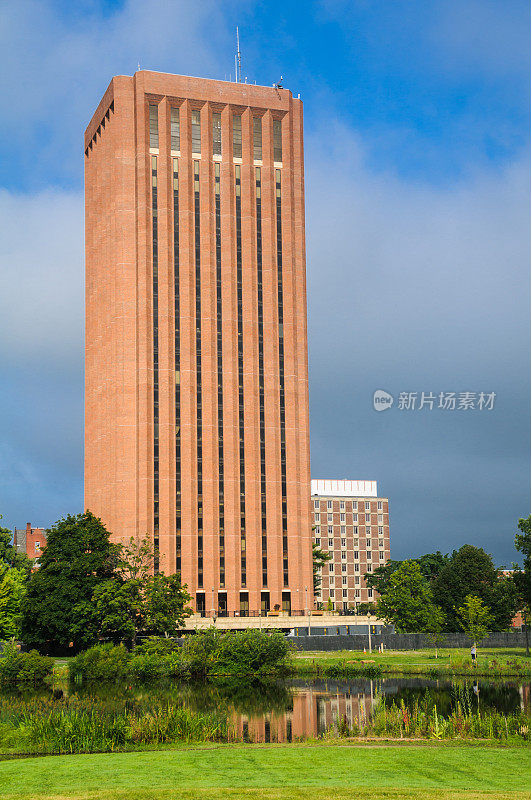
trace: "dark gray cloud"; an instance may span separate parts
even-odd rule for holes
[[[338,123],[331,128],[337,150],[323,149],[324,133],[307,142],[307,206],[312,468],[314,476],[378,479],[381,491],[390,497],[393,552],[398,556],[439,548],[446,551],[467,541],[485,546],[503,564],[516,558],[512,545],[517,518],[531,513],[529,502],[529,414],[531,379],[526,367],[531,325],[528,309],[531,301],[531,230],[527,221],[531,212],[531,160],[526,157],[499,171],[474,172],[453,188],[426,186],[389,174],[375,174],[366,166],[363,143]],[[497,398],[493,411],[405,411],[395,407],[377,414],[372,407],[372,391],[382,388],[398,397],[399,392],[495,391]]]

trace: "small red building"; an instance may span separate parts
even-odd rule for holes
[[[17,551],[21,553],[25,553],[28,557],[37,561],[36,567],[38,565],[38,560],[46,544],[46,533],[44,529],[36,527],[33,529],[29,521],[24,529],[14,529],[14,545]]]

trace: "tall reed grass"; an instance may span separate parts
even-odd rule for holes
[[[0,742],[13,751],[37,753],[75,753],[108,752],[152,745],[185,742],[230,741],[233,735],[226,712],[218,711],[202,713],[188,708],[158,701],[106,701],[93,697],[73,697],[59,701],[48,698],[35,698],[24,701],[18,698],[0,698]]]

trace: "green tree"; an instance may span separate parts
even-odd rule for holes
[[[436,612],[432,593],[428,586],[417,562],[413,560],[407,560],[402,562],[399,568],[391,575],[387,590],[380,598],[377,604],[377,615],[390,623],[394,624],[398,632],[420,632],[426,630],[430,619]]]
[[[17,569],[22,569],[26,575],[30,574],[32,568],[33,562],[25,553],[18,553],[12,542],[12,533],[8,528],[0,527],[0,564]],[[0,515],[1,520],[3,515]]]
[[[22,569],[4,567],[0,567],[0,640],[5,640],[13,638],[17,639],[20,637],[21,615],[21,604],[26,592],[26,572]]]
[[[514,574],[514,579],[517,596],[518,605],[523,614],[526,637],[526,651],[529,656],[528,621],[531,610],[531,515],[527,519],[520,518],[518,524],[519,533],[515,535],[515,547],[523,556],[523,568],[516,567]]]
[[[169,576],[158,574],[148,578],[145,585],[144,592],[145,625],[148,631],[155,635],[173,635],[179,627],[183,625],[185,618],[191,615],[192,611],[187,605],[191,599],[185,587],[181,586],[180,577],[177,573]]]
[[[98,635],[102,637],[123,641],[129,639],[135,647],[138,632],[143,629],[145,615],[140,580],[132,579],[124,581],[118,578],[113,578],[97,585],[92,596],[91,610],[87,612],[97,627]]]
[[[154,559],[154,544],[147,537],[142,539],[131,538],[126,545],[121,546],[114,578],[95,586],[91,604],[84,610],[87,624],[95,626],[99,636],[121,641],[128,640],[135,646],[139,633],[146,632],[157,636],[173,634],[183,623],[192,610],[186,606],[191,597],[182,585],[178,574],[167,576],[161,573],[153,575]]]
[[[437,606],[433,605],[430,616],[425,622],[423,632],[434,646],[436,659],[438,656],[438,649],[444,638],[443,631],[445,623],[445,616],[443,611]]]
[[[489,609],[479,597],[472,595],[467,595],[462,606],[456,609],[457,616],[460,626],[471,640],[474,644],[478,644],[487,634],[493,619]]]
[[[331,560],[331,555],[323,550],[315,543],[312,544],[313,566],[313,583],[314,595],[318,591],[322,583],[322,579],[320,569],[324,564]]]
[[[442,568],[448,563],[450,556],[438,552],[426,554],[415,559],[408,559],[411,561],[415,561],[419,566],[421,573],[429,585],[436,579]],[[404,561],[390,560],[372,572],[365,575],[366,585],[375,590],[381,595],[387,590],[391,576],[401,565]]]
[[[492,630],[503,630],[508,628],[515,613],[516,597],[510,585],[505,583],[492,561],[492,557],[482,549],[469,545],[465,545],[452,553],[448,563],[444,565],[432,585],[435,601],[443,610],[446,616],[447,630],[458,631],[461,627],[456,609],[460,608],[468,595],[473,595],[482,599],[492,614]]]
[[[27,593],[22,602],[22,637],[25,642],[44,650],[68,647],[71,641],[76,648],[88,646],[95,641],[97,632],[91,617],[88,613],[96,585],[113,578],[120,547],[109,542],[109,534],[99,519],[88,511],[77,516],[69,515],[59,521],[47,531],[47,543],[40,560],[41,567],[30,575],[27,586]]]

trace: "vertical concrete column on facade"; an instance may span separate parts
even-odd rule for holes
[[[260,483],[259,424],[258,403],[258,337],[257,314],[256,247],[255,176],[253,149],[253,110],[247,107],[242,116],[242,165],[241,172],[242,182],[241,191],[242,223],[242,267],[244,390],[245,468],[246,551],[247,575],[247,590],[249,594],[249,610],[260,609],[260,593],[262,581],[261,556]]]
[[[172,181],[170,131],[170,108],[167,98],[163,97],[158,103],[158,136],[159,144],[157,189],[158,219],[158,333],[159,417],[159,534],[160,572],[170,573],[174,571],[175,557],[175,493],[174,489],[175,471],[174,396],[174,330],[173,323],[174,291],[173,268]]]
[[[299,439],[299,445],[297,449],[299,460],[297,471],[298,481],[298,515],[300,530],[298,538],[303,582],[308,585],[308,606],[313,609],[313,568],[311,518],[311,490],[309,420],[307,318],[306,285],[305,234],[304,177],[303,127],[303,109],[301,101],[290,98],[293,151],[293,227],[294,249],[294,290],[296,369],[296,423]]]
[[[105,130],[109,140],[108,150],[110,163],[110,195],[113,199],[114,214],[110,214],[112,250],[109,263],[115,264],[115,332],[113,337],[115,344],[114,362],[115,366],[117,394],[115,398],[116,424],[113,438],[117,441],[116,472],[113,487],[114,496],[111,501],[112,514],[111,531],[120,531],[122,536],[128,539],[136,534],[137,489],[136,483],[137,445],[136,429],[137,395],[136,329],[137,321],[135,180],[135,145],[134,100],[132,80],[122,77],[115,79],[115,112],[110,114]],[[119,496],[123,504],[121,514],[117,500]]]
[[[221,126],[222,143],[221,184],[220,206],[221,210],[222,310],[223,405],[224,411],[225,515],[225,558],[226,586],[228,608],[234,609],[239,607],[240,568],[240,522],[239,487],[238,413],[237,321],[235,199],[234,182],[232,116],[234,109],[227,105],[222,112]]]
[[[153,540],[154,505],[153,500],[153,326],[152,317],[153,299],[152,284],[153,264],[152,255],[151,186],[151,162],[149,150],[149,119],[148,102],[145,94],[143,73],[136,73],[133,79],[135,99],[134,109],[136,137],[136,184],[137,248],[137,446],[138,456],[137,475],[138,509],[137,513],[138,525],[137,535],[141,538],[147,535]]]
[[[95,479],[96,467],[99,457],[98,418],[96,369],[97,312],[95,300],[96,288],[96,274],[94,240],[97,224],[94,196],[94,163],[92,142],[86,148],[84,159],[85,178],[85,262],[87,266],[85,288],[85,423],[84,449],[85,469],[84,508],[95,511],[99,508],[98,491]]]
[[[296,427],[295,361],[296,357],[295,340],[295,327],[293,259],[293,242],[292,219],[293,210],[292,193],[293,169],[293,151],[291,129],[291,118],[289,113],[282,118],[282,152],[283,158],[281,180],[282,226],[282,274],[283,296],[284,383],[285,391],[286,476],[287,490],[289,584],[292,608],[299,611],[302,607],[301,600],[300,559],[296,540],[298,533],[297,451],[298,441],[298,433]]]
[[[218,500],[217,401],[216,317],[216,276],[215,243],[214,185],[212,118],[211,103],[205,103],[201,110],[200,206],[201,214],[201,348],[202,422],[203,488],[203,564],[206,612],[212,611],[212,588],[216,601],[219,576]]]
[[[262,119],[263,132],[261,184],[262,206],[262,258],[264,325],[265,450],[266,456],[267,529],[268,549],[268,586],[271,610],[277,604],[281,607],[283,578],[282,565],[282,523],[280,469],[280,421],[279,398],[279,346],[277,261],[276,242],[276,199],[273,151],[273,117],[268,110]]]
[[[191,112],[189,100],[185,100],[180,107],[180,139],[181,155],[179,162],[180,265],[180,299],[181,335],[180,360],[181,368],[181,476],[182,498],[182,578],[194,600],[197,587],[197,462],[196,439],[196,378],[195,355],[195,255],[193,186],[194,180],[191,147]]]

